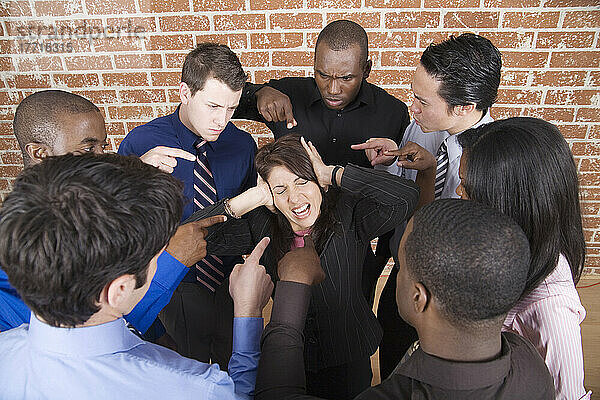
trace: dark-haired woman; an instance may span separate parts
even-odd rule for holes
[[[465,132],[458,137],[463,150],[459,172],[461,182],[456,191],[461,197],[478,201],[499,209],[519,223],[529,239],[531,251],[531,263],[525,291],[519,302],[509,313],[504,323],[504,330],[518,333],[531,341],[544,359],[554,379],[557,399],[573,399],[588,398],[584,388],[584,372],[580,324],[586,316],[575,287],[584,266],[585,244],[582,227],[576,166],[567,143],[556,126],[536,118],[512,118],[498,121]]]
[[[312,297],[305,327],[305,361],[308,393],[331,399],[352,398],[370,385],[371,378],[370,357],[375,351],[381,339],[381,330],[371,309],[361,292],[361,274],[368,243],[377,236],[390,230],[411,215],[418,201],[419,192],[414,183],[384,172],[349,165],[345,167],[325,165],[313,145],[305,142],[295,135],[289,135],[262,147],[256,155],[257,172],[264,181],[236,197],[216,204],[195,214],[194,219],[226,212],[230,217],[226,223],[212,227],[207,238],[209,253],[219,255],[247,254],[262,237],[269,236],[272,240],[261,261],[275,279],[277,261],[292,248],[303,246],[303,236],[310,235],[320,256],[327,279],[312,288]],[[245,219],[235,219],[245,214]]]

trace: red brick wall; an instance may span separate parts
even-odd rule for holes
[[[133,127],[172,110],[178,99],[176,90],[183,56],[197,43],[208,40],[226,43],[238,53],[253,82],[260,82],[273,77],[310,75],[315,36],[327,22],[344,17],[356,20],[368,30],[374,69],[369,81],[380,85],[409,104],[410,100],[410,79],[416,61],[426,45],[451,33],[476,32],[489,38],[502,50],[504,65],[499,100],[492,113],[495,118],[522,115],[541,117],[558,124],[571,146],[579,167],[582,189],[585,234],[588,245],[588,272],[600,273],[600,11],[597,0],[265,0],[67,0],[29,1],[2,1],[0,5],[0,40],[2,76],[0,86],[0,196],[5,196],[22,163],[12,132],[11,123],[16,105],[28,94],[44,88],[59,88],[73,91],[89,98],[101,108],[108,124],[111,150],[116,150],[121,139]],[[270,136],[258,123],[235,122],[253,133],[260,143]]]

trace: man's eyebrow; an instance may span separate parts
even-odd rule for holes
[[[96,138],[92,137],[86,137],[80,142],[83,143],[88,143],[92,144],[93,143],[97,143],[101,141]]]

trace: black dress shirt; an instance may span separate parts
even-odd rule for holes
[[[288,129],[285,122],[266,122],[257,111],[255,93],[264,85],[246,84],[238,107],[233,118],[248,119],[263,122],[273,132],[275,139],[291,133],[300,133],[314,144],[327,165],[344,165],[348,163],[366,167],[371,166],[363,150],[352,150],[349,145],[361,143],[372,137],[382,137],[389,138],[399,144],[406,128],[410,122],[407,106],[401,101],[389,94],[384,90],[364,80],[355,100],[342,110],[330,110],[322,100],[314,78],[291,77],[270,81],[266,84],[288,95],[292,104],[294,117],[298,123],[296,127]]]
[[[438,399],[477,400],[554,399],[554,386],[552,378],[535,348],[521,336],[511,333],[502,333],[502,345],[500,357],[486,362],[458,362],[445,360],[428,354],[419,348],[404,358],[390,377],[377,386],[368,389],[355,398],[359,400]],[[317,399],[305,394],[305,379],[303,371],[303,340],[302,329],[311,293],[309,286],[292,282],[278,282],[270,323],[265,328],[261,342],[261,357],[259,365],[255,396],[256,400]]]
[[[312,287],[312,299],[304,331],[306,339],[306,369],[317,371],[323,368],[337,366],[369,356],[374,353],[380,342],[382,331],[361,290],[362,265],[368,250],[367,244],[375,237],[389,230],[411,215],[418,201],[419,191],[415,183],[379,170],[347,165],[342,176],[341,189],[334,211],[334,217],[337,223],[333,233],[327,240],[320,255],[321,263],[326,275],[325,281]],[[230,218],[224,223],[210,227],[207,239],[209,254],[224,255],[249,254],[255,245],[265,236],[272,236],[271,219],[272,213],[264,207],[259,207],[238,220]],[[190,221],[225,213],[222,201],[193,214]],[[277,261],[269,245],[260,261],[275,280]]]

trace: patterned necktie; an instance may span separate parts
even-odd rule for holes
[[[440,146],[436,155],[437,165],[436,169],[435,186],[434,192],[435,200],[440,198],[443,190],[446,179],[448,168],[448,160],[449,162],[447,147],[445,141],[443,141]]]
[[[196,160],[194,168],[194,202],[196,210],[202,209],[217,202],[217,195],[214,180],[206,154],[206,140],[198,139],[195,144],[196,150]],[[223,261],[216,256],[208,255],[195,265],[196,269],[196,279],[210,290],[214,292],[218,286],[222,283],[225,277],[223,269]]]

